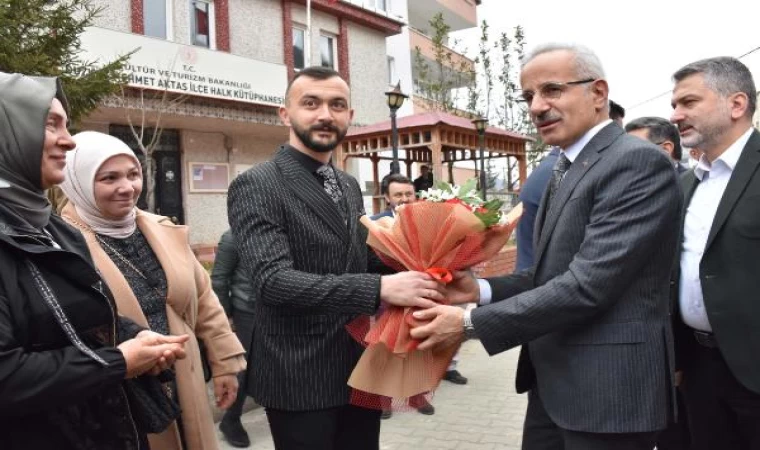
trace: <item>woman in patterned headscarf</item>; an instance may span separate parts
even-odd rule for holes
[[[75,147],[67,128],[67,103],[54,78],[35,78],[0,72],[0,447],[4,450],[40,449],[91,450],[146,450],[145,440],[139,436],[128,407],[123,386],[124,379],[167,368],[176,357],[184,357],[183,342],[188,338],[160,336],[116,315],[114,302],[95,269],[83,237],[52,212],[44,190],[63,181],[67,153]]]
[[[169,219],[142,211],[135,207],[144,183],[140,163],[126,144],[114,137],[99,132],[83,132],[73,136],[78,147],[67,155],[66,180],[60,186],[69,200],[61,215],[84,234],[96,265],[114,296],[120,312],[141,325],[163,334],[189,334],[188,359],[176,363],[176,397],[182,410],[181,420],[161,434],[148,436],[153,450],[213,450],[218,448],[216,433],[206,394],[206,388],[197,339],[202,340],[206,347],[218,407],[226,409],[235,401],[238,385],[236,374],[245,369],[244,349],[228,324],[225,313],[211,287],[209,276],[194,256],[189,245],[187,227],[173,224]]]

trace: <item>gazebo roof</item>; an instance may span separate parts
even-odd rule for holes
[[[447,125],[454,128],[471,131],[477,133],[473,123],[467,118],[439,111],[433,111],[424,113],[401,117],[397,119],[397,127],[399,131],[415,128],[433,127],[440,124]],[[370,125],[361,127],[351,127],[346,136],[347,137],[354,137],[390,133],[391,129],[391,121],[387,120]],[[492,137],[504,137],[529,142],[535,141],[531,137],[514,132],[491,126],[486,129],[486,135]]]

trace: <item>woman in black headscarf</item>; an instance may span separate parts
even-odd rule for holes
[[[67,128],[66,101],[54,78],[35,78],[0,72],[0,448],[4,450],[28,449],[141,450],[146,448],[133,419],[123,387],[124,380],[148,372],[155,373],[166,368],[177,358],[184,357],[183,343],[188,336],[168,337],[145,330],[117,316],[113,301],[93,265],[83,237],[54,214],[43,190],[63,181],[66,152],[75,147]]]

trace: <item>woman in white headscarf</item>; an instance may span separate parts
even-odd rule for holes
[[[218,406],[227,409],[235,399],[238,385],[236,374],[245,369],[244,349],[230,327],[223,309],[211,288],[209,276],[194,256],[189,245],[187,227],[173,224],[169,219],[139,210],[136,205],[143,183],[140,163],[126,144],[114,137],[99,132],[84,132],[73,136],[78,147],[67,155],[66,181],[60,186],[70,201],[62,211],[63,218],[83,232],[97,267],[114,295],[120,313],[156,332],[171,334],[191,334],[187,347],[187,359],[176,362],[176,393],[182,412],[181,420],[162,434],[149,436],[152,450],[212,450],[218,448],[212,416],[207,400],[205,383],[197,339],[202,340],[206,347]]]
[[[6,450],[49,449],[72,450],[145,450],[147,444],[137,428],[125,395],[126,381],[162,365],[183,354],[181,342],[188,338],[159,336],[117,316],[114,302],[93,266],[87,246],[79,233],[53,213],[43,191],[63,181],[66,154],[75,147],[68,130],[66,101],[54,78],[40,78],[0,72],[0,448]]]

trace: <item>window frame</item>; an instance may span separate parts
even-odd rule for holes
[[[215,0],[189,0],[188,4],[190,8],[190,15],[189,19],[190,23],[190,45],[211,50],[216,50],[216,33]],[[209,30],[208,41],[208,46],[205,46],[195,43],[195,37],[196,26],[195,21],[195,3],[199,3],[197,2],[208,4],[208,26]]]
[[[145,15],[144,0],[143,1],[143,34],[148,37],[153,37],[157,39],[164,39],[168,41],[174,41],[173,11],[173,0],[164,0],[165,6],[165,32],[166,36],[162,38],[158,36],[154,36],[145,34],[145,31],[147,28],[145,21]]]
[[[387,57],[387,64],[388,86],[396,86],[394,81],[398,81],[399,77],[396,68],[396,62],[395,57],[390,55],[386,55]]]
[[[319,50],[320,58],[319,65],[323,67],[328,67],[334,70],[339,70],[338,52],[337,43],[338,40],[336,35],[325,31],[320,31]],[[330,47],[331,49],[332,62],[332,66],[324,66],[322,59],[322,42],[323,38],[329,39],[331,43]]]
[[[293,38],[291,44],[293,51],[293,67],[296,72],[301,70],[306,67],[306,51],[307,53],[306,45],[307,41],[306,37],[307,31],[306,27],[295,22],[292,27],[292,34]],[[301,33],[302,37],[302,41],[303,49],[302,51],[303,67],[297,67],[295,59],[295,37],[297,31]]]

